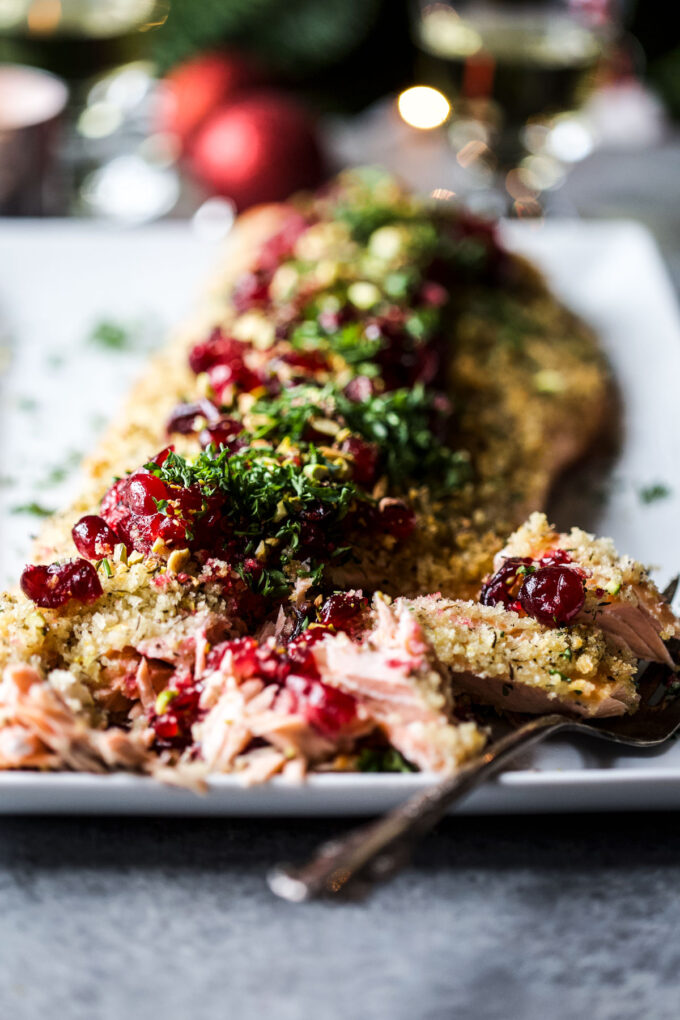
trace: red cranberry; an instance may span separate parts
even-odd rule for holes
[[[320,622],[327,626],[333,627],[337,630],[350,631],[360,622],[368,606],[368,601],[365,597],[359,596],[354,593],[338,592],[328,598],[322,605],[320,613]]]
[[[376,444],[368,442],[357,436],[350,436],[342,442],[340,449],[352,457],[352,473],[353,479],[358,485],[368,488],[375,482],[379,457],[379,449]]]
[[[291,255],[296,241],[308,228],[310,224],[306,218],[296,211],[292,211],[279,231],[266,241],[260,251],[258,259],[258,268],[263,271],[271,273],[285,259]]]
[[[357,705],[353,697],[316,679],[310,680],[294,673],[289,676],[285,686],[298,698],[297,710],[307,722],[326,736],[335,737],[355,720]]]
[[[103,498],[100,504],[103,518],[113,527],[115,527],[115,522],[109,518],[120,509],[128,483],[128,477],[117,479],[109,489]]]
[[[402,501],[396,499],[386,498],[380,501],[379,510],[378,525],[385,532],[401,541],[407,539],[414,531],[416,524],[416,519],[413,510]]]
[[[246,439],[236,439],[243,431],[243,424],[231,418],[222,418],[220,421],[203,429],[199,435],[199,441],[203,449],[212,444],[217,448],[226,447],[234,452],[248,445]]]
[[[306,676],[315,677],[319,675],[314,658],[310,649],[327,635],[330,629],[325,625],[321,626],[317,625],[308,628],[288,644],[286,651],[287,658],[296,665],[296,671],[302,670]]]
[[[247,343],[226,336],[218,326],[211,334],[207,341],[196,344],[189,353],[189,363],[192,370],[197,374],[207,371],[216,364],[229,364],[234,361],[242,361],[244,352],[250,347]]]
[[[83,559],[75,559],[62,563],[56,563],[48,565],[28,565],[21,574],[20,585],[25,595],[39,606],[45,608],[59,608],[72,599],[85,603],[93,602],[103,594],[102,587],[95,569],[92,564]]]
[[[518,598],[525,612],[543,624],[562,626],[572,622],[584,606],[585,598],[585,588],[583,580],[576,571],[565,565],[539,567],[534,573],[526,577],[518,594]]]
[[[439,358],[436,351],[428,344],[416,342],[401,322],[396,322],[386,318],[380,318],[371,323],[366,330],[366,334],[369,339],[381,339],[381,345],[376,356],[386,386],[389,390],[406,386],[410,386],[418,382],[430,383],[436,375],[439,367]]]
[[[540,561],[541,566],[551,566],[568,564],[572,562],[572,556],[565,550],[557,548],[552,550],[547,554],[541,557]]]
[[[199,707],[201,691],[195,684],[192,677],[177,683],[178,690],[176,695],[169,701],[166,711],[159,715],[153,712],[150,720],[150,724],[156,735],[156,743],[159,748],[182,750],[193,743],[192,728],[202,714]]]
[[[95,515],[86,515],[75,524],[72,530],[72,537],[77,550],[81,555],[91,560],[97,560],[111,556],[118,541],[117,536],[102,517]]]
[[[533,562],[530,558],[523,558],[513,557],[505,560],[498,569],[482,586],[479,600],[483,605],[492,606],[500,604],[512,609],[512,604],[516,601],[516,597],[512,594],[512,590],[521,574],[519,569],[531,566]]]
[[[164,448],[157,454],[152,458],[151,462],[160,467],[164,464],[168,457],[171,452],[174,452],[175,448],[172,444]]]
[[[236,387],[245,392],[249,392],[258,387],[262,384],[261,377],[246,366],[244,361],[235,359],[229,364],[221,363],[216,364],[208,370],[208,375],[211,385],[220,399],[228,387]]]
[[[164,482],[156,476],[150,473],[139,471],[130,476],[124,498],[126,504],[133,513],[139,516],[147,516],[157,513],[157,501],[168,500],[168,490]]]
[[[294,368],[300,369],[306,374],[314,374],[328,369],[328,362],[326,357],[320,350],[311,350],[303,351],[291,350],[280,355],[280,361]]]
[[[235,309],[238,313],[242,313],[256,306],[263,306],[269,299],[269,281],[268,274],[251,272],[243,275],[237,280],[231,295],[231,299]]]
[[[315,505],[313,504],[303,508],[300,512],[300,524],[299,541],[306,554],[319,553],[332,550],[333,545],[329,540],[326,519],[333,512],[329,506],[320,503]]]
[[[177,405],[171,413],[166,425],[166,431],[168,435],[175,433],[189,435],[196,431],[196,421],[204,418],[209,422],[217,422],[220,417],[220,412],[210,400],[202,400],[195,403],[185,403]]]

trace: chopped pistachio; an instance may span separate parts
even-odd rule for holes
[[[170,704],[177,696],[178,692],[171,688],[167,688],[159,693],[156,700],[154,708],[157,715],[163,715],[168,709]]]
[[[167,572],[170,574],[176,574],[182,571],[189,561],[191,557],[191,554],[188,548],[182,548],[184,549],[174,550],[169,556],[167,564]]]

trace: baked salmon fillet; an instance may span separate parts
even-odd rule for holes
[[[527,543],[525,574],[539,577],[544,555],[573,555],[560,537],[539,529],[536,518],[507,540],[529,512],[541,508],[557,472],[588,449],[607,415],[610,386],[606,367],[591,331],[555,299],[534,267],[504,249],[491,225],[472,218],[450,203],[416,198],[381,171],[344,172],[317,194],[243,215],[197,314],[152,362],[86,467],[82,493],[74,505],[48,522],[17,590],[0,597],[0,765],[12,767],[236,771],[253,780],[315,768],[352,767],[367,755],[392,755],[399,766],[449,771],[484,744],[485,731],[467,716],[471,687],[461,702],[452,694],[462,674],[487,675],[470,648],[470,670],[448,660],[423,619],[401,604],[368,606],[370,595],[416,600],[434,591],[452,604],[477,598],[485,576],[516,559],[515,544]],[[593,603],[603,577],[574,554],[565,584],[584,595],[576,625],[594,663],[584,679],[603,692],[606,673],[615,679],[599,707],[634,707],[633,659],[642,653],[662,657],[675,624],[641,574],[629,573],[611,599],[626,605],[617,612]],[[555,641],[555,619],[533,618],[511,587],[521,587],[517,570],[505,594],[519,605],[495,609],[517,617],[515,644],[502,638],[497,677],[510,674],[535,630],[546,645]]]

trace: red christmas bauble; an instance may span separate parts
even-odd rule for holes
[[[236,53],[204,53],[182,63],[172,70],[164,79],[159,94],[159,105],[157,119],[158,129],[175,135],[179,138],[183,151],[187,148],[192,135],[211,112],[243,91],[263,85],[266,80],[264,71],[249,59]]]
[[[232,199],[239,210],[260,202],[278,201],[286,198],[295,190],[316,185],[323,175],[323,162],[312,117],[295,101],[274,91],[261,91],[246,96],[214,112],[197,131],[190,148],[189,163],[194,174],[212,191]]]

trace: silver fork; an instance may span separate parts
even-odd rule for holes
[[[378,820],[353,830],[349,834],[322,845],[307,863],[299,867],[281,863],[270,871],[267,878],[271,891],[288,901],[299,902],[319,897],[336,898],[359,891],[365,892],[372,884],[391,876],[408,861],[415,844],[441,820],[449,808],[496,774],[518,753],[557,733],[574,732],[636,748],[655,748],[669,740],[680,728],[680,699],[671,689],[677,673],[665,665],[649,664],[641,675],[639,684],[640,706],[634,715],[600,721],[584,721],[557,714],[511,720],[516,728],[487,748],[482,756],[464,765],[453,775],[431,788],[415,795],[403,804]],[[676,660],[680,642],[670,642],[675,646],[670,652]]]

